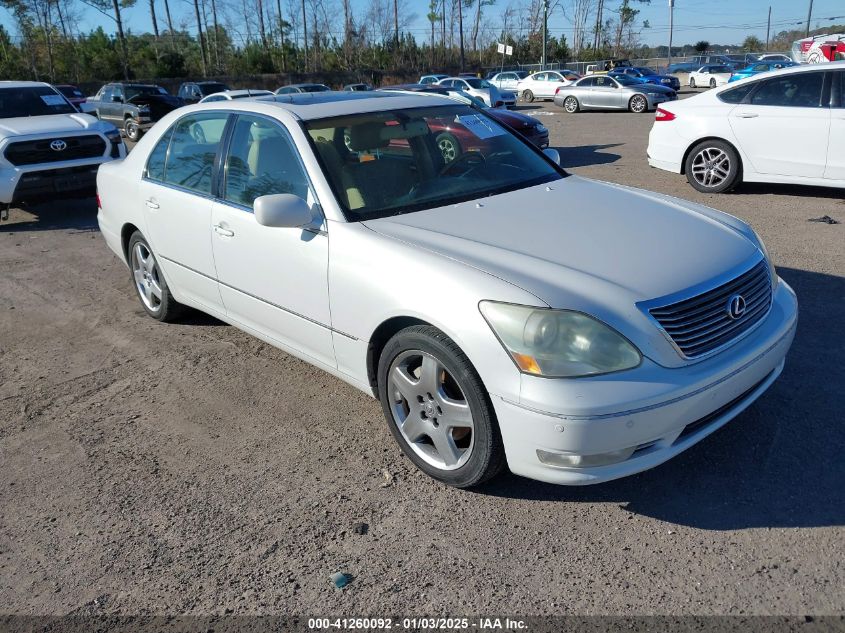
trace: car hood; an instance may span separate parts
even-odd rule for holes
[[[651,84],[643,81],[643,85],[642,89],[645,89],[658,92],[669,93],[674,93],[675,91],[673,88],[659,84]]]
[[[383,235],[472,266],[519,287],[551,307],[573,309],[596,315],[633,339],[647,355],[667,366],[678,365],[680,358],[667,346],[649,340],[655,329],[635,303],[679,292],[713,279],[759,256],[758,246],[741,232],[746,225],[726,214],[650,192],[570,176],[560,181],[465,203],[364,222],[367,227]]]
[[[89,115],[78,113],[60,114],[0,119],[0,136],[14,136],[79,132],[89,129],[97,123],[97,119]]]

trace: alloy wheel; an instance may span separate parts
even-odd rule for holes
[[[564,102],[564,109],[569,113],[575,113],[578,108],[578,104],[577,100],[573,97],[568,97]]]
[[[464,465],[470,457],[473,449],[475,436],[472,410],[458,381],[436,357],[421,350],[405,350],[394,359],[388,371],[388,394],[393,421],[407,443],[417,456],[430,465],[441,470],[454,470]]]
[[[132,250],[131,261],[133,276],[140,299],[151,312],[157,312],[161,309],[162,301],[162,290],[157,263],[153,254],[143,242],[137,242]]]
[[[454,141],[450,138],[446,136],[438,138],[437,144],[445,163],[450,163],[456,159],[458,155],[458,149]]]
[[[697,153],[693,158],[691,165],[691,172],[693,177],[698,183],[704,187],[717,187],[723,183],[729,176],[731,167],[730,158],[727,153],[718,148],[712,147],[706,147]]]
[[[637,95],[632,98],[631,103],[631,110],[635,113],[641,113],[645,111],[647,107],[647,103],[644,97]]]

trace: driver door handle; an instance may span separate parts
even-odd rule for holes
[[[220,235],[226,237],[232,237],[235,235],[234,231],[225,228],[219,224],[215,224],[213,227],[214,231]]]
[[[755,118],[759,116],[757,113],[747,112],[741,112],[736,115],[739,118]]]
[[[160,205],[153,199],[146,199],[145,202],[146,206],[151,209],[159,209]]]

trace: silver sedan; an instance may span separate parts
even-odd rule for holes
[[[574,113],[580,110],[606,109],[619,110],[629,110],[636,113],[640,113],[655,109],[661,103],[678,99],[674,90],[661,86],[639,82],[625,76],[610,77],[604,74],[585,77],[570,85],[558,88],[554,97],[554,103],[562,107],[569,113]]]

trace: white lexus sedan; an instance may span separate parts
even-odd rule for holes
[[[750,77],[684,100],[663,104],[658,109],[646,149],[650,166],[686,175],[691,187],[706,193],[727,192],[742,182],[759,182],[837,187],[845,186],[845,62],[833,62],[828,64],[795,66]]]
[[[690,87],[694,88],[699,87],[707,87],[714,88],[727,84],[733,72],[729,66],[723,65],[706,65],[690,73],[688,81]]]
[[[796,295],[777,275],[760,239],[745,222],[711,209],[660,195],[569,175],[551,158],[477,109],[439,96],[382,92],[297,95],[189,106],[165,116],[125,159],[100,168],[98,224],[110,248],[130,267],[132,284],[147,315],[164,322],[175,320],[186,305],[211,314],[329,372],[381,401],[388,427],[409,459],[428,475],[459,488],[477,485],[507,466],[518,475],[561,484],[591,484],[652,468],[700,441],[750,406],[779,376],[796,328]],[[446,163],[435,139],[445,127],[473,149]]]

